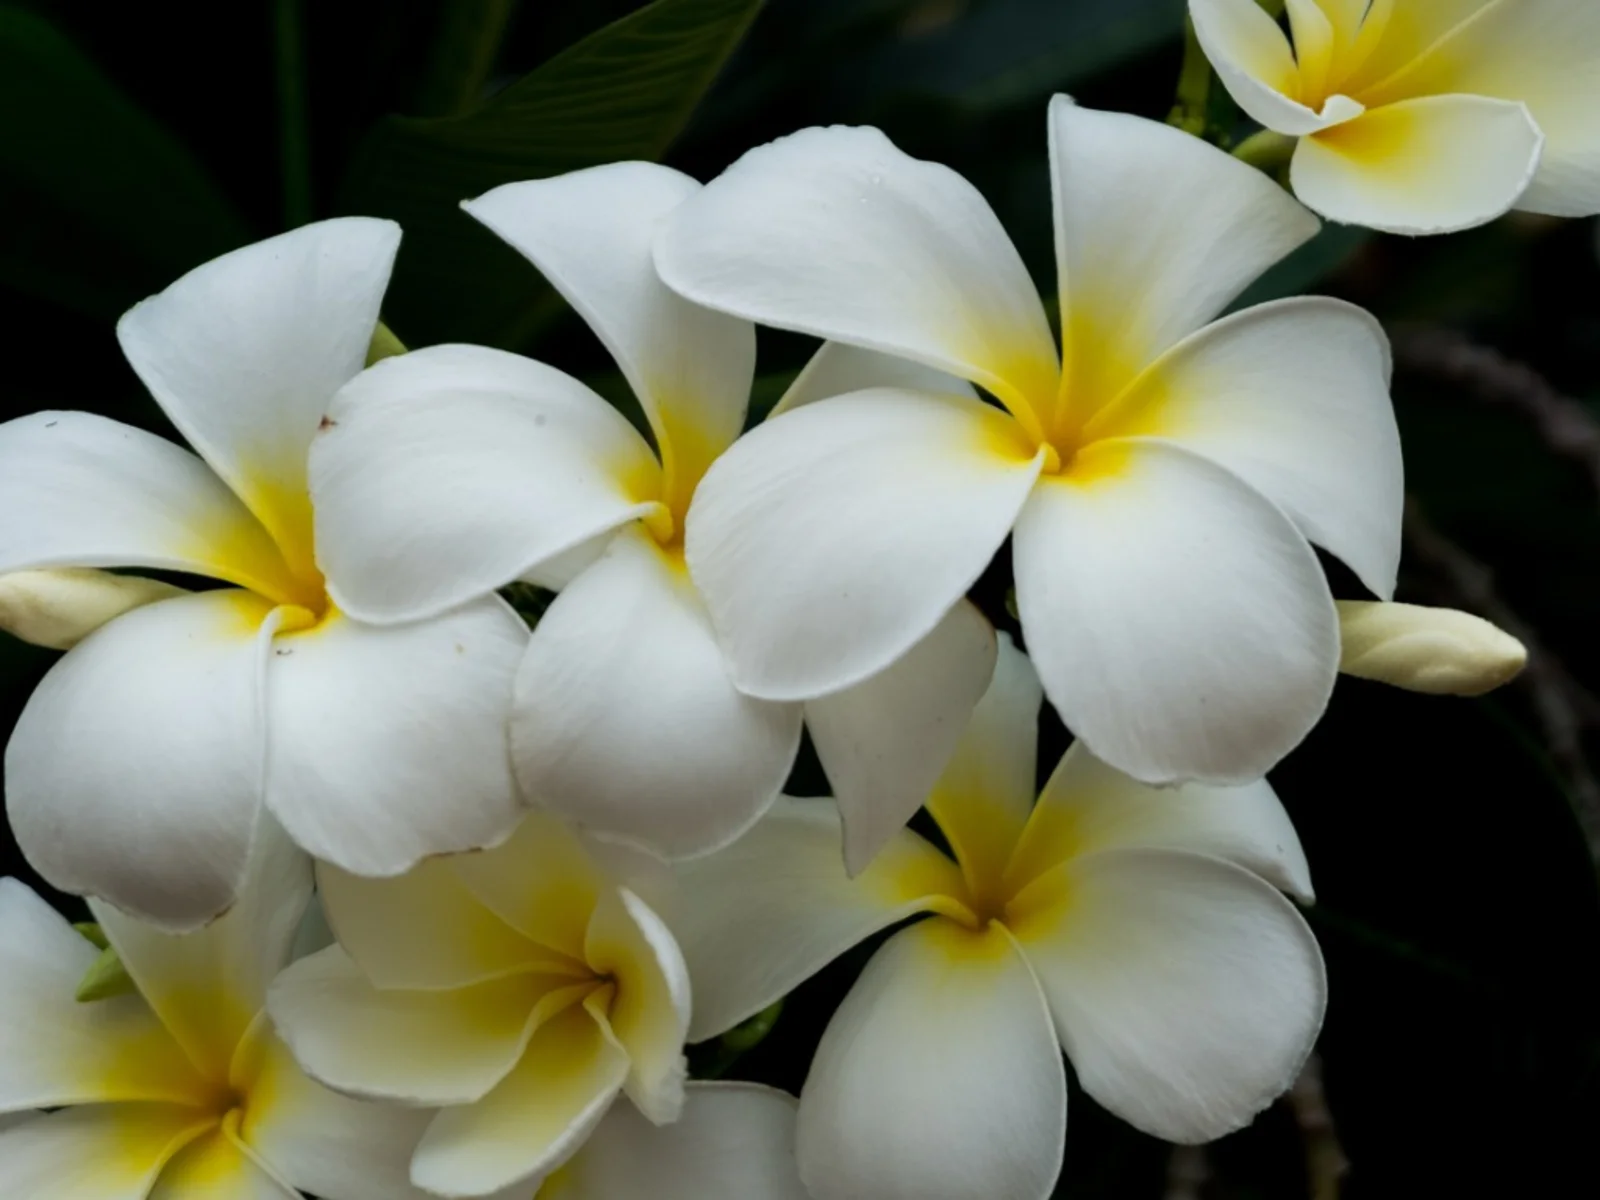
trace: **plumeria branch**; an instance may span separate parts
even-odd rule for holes
[[[1196,136],[1204,136],[1207,128],[1212,79],[1212,67],[1199,41],[1192,18],[1185,21],[1185,37],[1184,54],[1177,87],[1174,106],[1167,119],[1167,123]]]
[[[1580,402],[1561,393],[1536,371],[1492,348],[1480,345],[1455,330],[1431,326],[1397,330],[1393,341],[1398,368],[1465,389],[1481,401],[1514,412],[1529,423],[1553,452],[1583,467],[1596,490],[1600,494],[1600,424]]]
[[[1320,1056],[1313,1054],[1307,1061],[1289,1094],[1288,1099],[1304,1138],[1308,1187],[1310,1200],[1339,1200],[1342,1181],[1350,1166],[1336,1130],[1334,1119],[1325,1097]]]
[[[1168,1161],[1167,1184],[1164,1200],[1203,1200],[1206,1187],[1213,1177],[1209,1155],[1204,1145],[1174,1145]]]

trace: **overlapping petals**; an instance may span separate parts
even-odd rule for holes
[[[774,800],[794,761],[809,700],[825,765],[852,817],[848,857],[858,867],[907,816],[946,759],[955,733],[987,680],[989,639],[970,609],[951,609],[1002,539],[1030,483],[1030,453],[1000,480],[999,516],[982,515],[977,550],[929,594],[916,626],[862,632],[884,644],[866,670],[819,688],[768,692],[729,671],[702,594],[684,568],[682,536],[703,475],[737,437],[744,422],[755,356],[752,325],[688,302],[660,283],[651,256],[657,228],[700,186],[676,171],[643,163],[623,163],[499,189],[464,206],[528,257],[587,321],[612,354],[645,410],[655,450],[598,396],[564,374],[511,355],[464,346],[427,349],[380,363],[341,391],[311,456],[319,546],[335,601],[356,618],[394,623],[439,614],[519,578],[562,589],[535,631],[517,677],[510,743],[516,776],[527,798],[600,834],[675,856],[707,853],[739,836]],[[849,346],[824,351],[784,403],[794,409],[836,387],[947,381],[937,372]],[[964,383],[950,379],[956,421],[994,422]],[[769,549],[791,569],[809,561],[776,542]],[[940,520],[958,517],[963,496],[942,501]],[[921,574],[905,579],[902,595],[919,591]],[[960,453],[958,428],[940,436]],[[365,858],[344,861],[374,874]]]
[[[774,811],[729,851],[679,868],[684,890],[674,919],[695,981],[719,999],[696,1016],[695,1037],[726,1029],[869,933],[919,913],[930,914],[883,945],[828,1026],[802,1096],[798,1144],[802,1176],[820,1200],[862,1195],[1043,1200],[1059,1168],[1067,1093],[1054,1051],[1064,1047],[1091,1096],[1157,1137],[1196,1142],[1239,1127],[1293,1082],[1320,1024],[1326,989],[1321,960],[1306,923],[1273,884],[1309,894],[1305,860],[1269,787],[1151,789],[1075,748],[1030,813],[1039,686],[1022,654],[1003,644],[995,678],[929,804],[958,862],[905,832],[854,882],[825,853],[827,808],[797,801]]]
[[[1338,664],[1335,610],[1307,539],[1344,556],[1381,595],[1392,588],[1398,554],[1401,479],[1383,335],[1370,321],[1330,301],[1268,307],[1205,326],[1258,272],[1313,234],[1316,222],[1262,176],[1174,130],[1130,117],[1087,112],[1058,97],[1050,112],[1065,367],[1050,349],[1043,313],[996,222],[970,187],[947,170],[907,158],[873,130],[811,130],[752,152],[667,219],[655,251],[662,277],[691,301],[965,376],[1005,407],[903,387],[808,401],[746,437],[710,469],[690,514],[686,557],[741,689],[774,698],[824,693],[870,676],[926,632],[1014,530],[1019,606],[1048,694],[1074,731],[1117,767],[1149,783],[1198,778],[1239,783],[1258,776],[1295,745],[1323,710]]]
[[[85,413],[41,413],[0,426],[0,494],[10,514],[0,536],[0,568],[128,566],[193,571],[243,588],[181,595],[118,613],[67,653],[31,699],[6,751],[8,808],[20,844],[35,866],[58,887],[102,898],[171,929],[196,928],[233,903],[265,805],[316,854],[355,870],[394,874],[430,854],[486,844],[506,836],[520,811],[505,749],[512,676],[527,640],[520,621],[490,600],[406,629],[378,631],[353,621],[331,604],[315,541],[307,476],[307,452],[335,390],[361,372],[400,235],[390,222],[352,218],[314,224],[226,255],[195,270],[123,317],[118,334],[131,364],[201,458],[153,436]]]
[[[398,879],[374,880],[326,871],[323,902],[343,944],[317,953],[284,971],[271,992],[270,1009],[285,1040],[310,1075],[345,1092],[443,1108],[428,1122],[411,1163],[412,1182],[442,1196],[481,1196],[546,1178],[572,1157],[622,1092],[653,1122],[672,1122],[684,1103],[682,1047],[689,1014],[688,981],[677,946],[656,914],[603,869],[578,836],[552,817],[534,815],[501,847],[457,860],[435,860]]]
[[[1600,211],[1600,137],[1591,118],[1600,90],[1591,67],[1600,48],[1600,15],[1582,0],[1450,0],[1446,3],[1357,5],[1341,0],[1299,0],[1288,7],[1294,47],[1271,18],[1248,0],[1191,0],[1190,9],[1201,43],[1229,91],[1250,115],[1269,129],[1299,138],[1290,175],[1295,192],[1308,205],[1332,219],[1403,233],[1438,233],[1479,225],[1513,208],[1569,216]]]
[[[561,1174],[562,1195],[578,1200],[637,1200],[645,1195],[657,1200],[809,1200],[794,1161],[795,1102],[785,1094],[754,1084],[689,1084],[682,1117],[669,1127],[651,1125],[625,1104],[614,1106]]]
[[[269,981],[287,957],[312,889],[310,862],[270,825],[258,837],[235,906],[199,933],[172,934],[98,904],[95,915],[137,991],[83,1004],[73,999],[79,981],[99,951],[29,890],[12,880],[0,881],[0,1010],[0,1056],[6,1064],[0,1110],[56,1109],[9,1124],[0,1132],[0,1185],[6,1194],[67,1200],[182,1200],[199,1194],[241,1200],[296,1200],[305,1188],[333,1200],[421,1197],[405,1179],[404,1166],[423,1129],[422,1114],[377,1109],[334,1094],[307,1079],[273,1038],[260,1010]]]

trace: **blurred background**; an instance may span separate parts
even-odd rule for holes
[[[456,202],[497,184],[624,158],[656,158],[707,179],[752,145],[812,123],[875,123],[912,154],[953,165],[985,192],[1049,296],[1054,294],[1043,106],[1059,90],[1088,105],[1166,117],[1182,57],[1183,0],[545,0],[279,0],[131,5],[0,3],[0,419],[42,408],[83,408],[171,434],[119,353],[112,329],[119,313],[208,257],[311,219],[350,212],[396,217],[407,231],[384,319],[408,346],[467,340],[521,350],[574,372],[626,407],[625,389],[598,344],[524,261],[457,211]],[[1522,679],[1486,700],[1426,698],[1342,678],[1327,720],[1272,777],[1303,835],[1320,898],[1310,913],[1330,965],[1331,1003],[1314,1073],[1251,1128],[1204,1149],[1175,1151],[1124,1126],[1074,1089],[1061,1197],[1183,1200],[1565,1195],[1592,1192],[1600,1121],[1600,913],[1593,865],[1600,850],[1600,637],[1600,279],[1594,223],[1513,216],[1470,234],[1414,241],[1332,227],[1255,287],[1244,302],[1310,290],[1342,296],[1374,310],[1396,341],[1398,405],[1411,497],[1400,599],[1471,609],[1522,637],[1533,653]],[[793,996],[768,1039],[736,1061],[719,1050],[696,1057],[702,1069],[799,1088],[815,1041],[863,957],[838,963]],[[6,732],[53,655],[0,635],[0,732]],[[803,339],[762,333],[758,406],[773,403],[811,348]],[[1005,562],[980,585],[976,598],[1004,625]],[[1248,132],[1216,87],[1210,117],[1222,140]],[[37,882],[8,839],[0,843],[0,870]],[[1330,561],[1337,595],[1359,599],[1359,585]],[[1041,749],[1048,768],[1066,741],[1058,728]],[[821,790],[812,766],[794,788]]]

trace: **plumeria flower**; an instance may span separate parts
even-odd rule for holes
[[[1302,201],[1331,219],[1406,234],[1440,233],[1481,224],[1513,208],[1565,217],[1600,213],[1600,71],[1600,6],[1585,0],[1288,0],[1293,46],[1277,23],[1252,0],[1189,0],[1197,37],[1229,92],[1244,110],[1268,129],[1298,139],[1291,163],[1291,184]]]
[[[805,705],[743,696],[731,683],[701,598],[683,566],[682,532],[704,471],[737,439],[745,422],[756,349],[753,325],[690,305],[660,284],[651,262],[651,242],[660,219],[700,187],[669,168],[631,161],[497,189],[464,207],[531,260],[584,318],[613,356],[647,416],[655,448],[600,396],[568,375],[517,355],[473,346],[439,346],[382,362],[343,389],[311,454],[319,546],[339,608],[371,622],[413,621],[445,612],[521,577],[562,591],[539,621],[518,674],[511,737],[516,774],[528,798],[602,833],[673,855],[704,852],[733,840],[774,800],[792,766],[805,717],[848,816],[851,862],[859,865],[910,815],[941,766],[992,671],[993,635],[975,609],[957,608],[891,670],[859,688]],[[878,355],[839,360],[802,390],[901,378],[905,367]]]
[[[138,604],[81,640],[44,678],[17,724],[4,762],[9,817],[28,860],[58,888],[95,895],[172,928],[197,925],[234,903],[264,804],[302,846],[353,871],[400,872],[426,854],[478,846],[507,835],[519,814],[503,730],[512,678],[526,643],[526,626],[496,597],[476,598],[429,621],[380,629],[349,619],[331,602],[314,543],[305,456],[330,398],[363,367],[400,234],[391,222],[346,218],[315,224],[230,253],[193,271],[122,318],[117,333],[128,361],[200,457],[152,434],[85,412],[41,412],[0,425],[0,573],[29,568],[131,566],[204,575],[232,586]]]
[[[422,1136],[410,1169],[414,1184],[443,1196],[481,1196],[549,1176],[581,1146],[621,1092],[654,1124],[676,1120],[684,1097],[683,1042],[690,1006],[687,976],[678,947],[655,912],[628,883],[638,881],[633,852],[590,846],[551,815],[532,814],[505,845],[477,854],[431,859],[401,878],[367,879],[319,866],[320,898],[339,944],[294,963],[274,984],[268,1006],[285,1041],[308,1074],[343,1093],[442,1108]],[[660,885],[648,870],[638,877],[646,887]]]
[[[880,670],[937,625],[1010,536],[1021,625],[1052,703],[1099,757],[1147,783],[1186,778],[1235,783],[1258,777],[1301,739],[1325,707],[1340,656],[1335,608],[1309,539],[1343,559],[1382,598],[1392,593],[1399,555],[1402,481],[1399,441],[1387,392],[1390,361],[1384,334],[1365,312],[1327,298],[1288,299],[1212,320],[1252,278],[1316,232],[1317,220],[1258,172],[1174,129],[1130,116],[1082,110],[1058,96],[1049,111],[1063,351],[1021,260],[981,195],[951,169],[907,157],[874,128],[813,128],[752,151],[665,221],[655,255],[665,281],[690,299],[772,325],[907,358],[973,381],[1000,403],[924,388],[879,388],[804,404],[751,432],[709,469],[688,518],[686,558],[742,691],[778,701],[838,690]]]
[[[407,1162],[430,1114],[358,1102],[335,1094],[302,1075],[262,1012],[268,982],[284,963],[313,889],[310,862],[267,822],[258,836],[249,873],[230,912],[201,931],[174,936],[95,901],[90,906],[138,991],[83,1004],[74,993],[100,952],[27,887],[13,879],[0,880],[0,1111],[24,1114],[0,1131],[0,1195],[39,1200],[290,1200],[304,1190],[328,1200],[398,1200],[422,1196],[407,1183]]]
[[[800,1182],[794,1152],[795,1105],[791,1097],[773,1089],[750,1084],[692,1083],[686,1086],[683,1113],[673,1125],[653,1126],[631,1105],[615,1104],[574,1157],[542,1184],[536,1200],[812,1200]]]
[[[1292,826],[1266,782],[1225,789],[1196,784],[1161,791],[1137,783],[1073,746],[1033,805],[1041,690],[1028,661],[1006,642],[991,687],[927,805],[956,860],[905,830],[857,880],[848,880],[830,850],[837,824],[827,805],[787,800],[726,852],[684,864],[673,917],[697,996],[691,1041],[715,1035],[760,1011],[854,944],[914,916],[927,915],[884,942],[834,1016],[819,1046],[799,1103],[798,1150],[802,1177],[818,1200],[1044,1200],[1061,1166],[1067,1100],[1062,1049],[1087,1092],[1108,1109],[1155,1136],[1182,1142],[1206,1141],[1243,1125],[1293,1082],[1320,1026],[1326,994],[1322,959],[1305,919],[1272,885],[1309,899],[1308,870]]]

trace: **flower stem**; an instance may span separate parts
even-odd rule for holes
[[[1261,130],[1242,141],[1232,152],[1233,156],[1270,174],[1276,175],[1287,166],[1297,142],[1296,138],[1270,130]]]
[[[1184,54],[1176,91],[1175,103],[1167,119],[1167,123],[1196,136],[1204,136],[1207,127],[1212,73],[1211,65],[1199,42],[1192,19],[1186,19]]]

